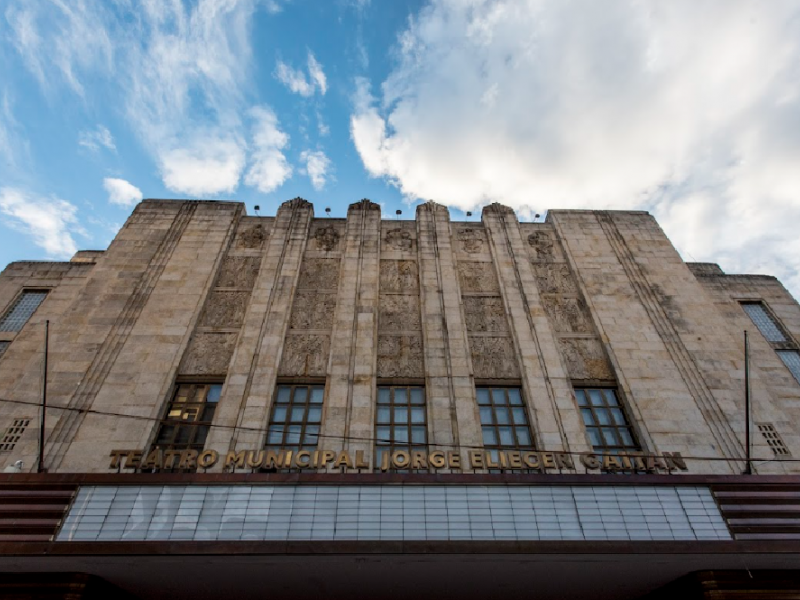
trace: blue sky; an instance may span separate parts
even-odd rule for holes
[[[493,200],[513,206],[522,220],[551,208],[610,208],[651,210],[686,260],[717,261],[727,271],[777,274],[797,298],[800,289],[800,2],[677,1],[665,3],[516,0],[315,0],[3,0],[0,13],[0,264],[23,259],[67,259],[76,249],[104,249],[140,197],[234,199],[272,215],[282,201],[300,195],[341,217],[348,204],[366,196],[383,204],[387,217],[399,208],[412,219],[414,203],[430,197],[451,207],[454,219]]]

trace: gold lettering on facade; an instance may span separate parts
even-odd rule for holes
[[[227,470],[237,468],[281,470],[294,469],[326,469],[330,467],[343,470],[372,470],[363,450],[355,451],[355,460],[348,450],[336,451],[323,449],[314,451],[268,450],[230,450],[225,456],[223,467]],[[219,462],[220,456],[216,450],[179,450],[154,448],[146,454],[139,450],[111,450],[109,469],[147,470],[211,468]],[[527,470],[541,471],[556,470],[575,471],[575,462],[570,454],[561,452],[504,450],[470,450],[467,455],[471,470],[495,469],[504,471]],[[687,471],[687,464],[679,452],[666,452],[660,455],[631,452],[626,454],[581,454],[579,461],[586,471],[601,470],[607,472],[627,471],[647,473],[671,472],[676,470]],[[457,451],[414,451],[396,450],[383,452],[374,467],[385,472],[392,469],[431,470],[445,469],[461,470],[461,454]]]

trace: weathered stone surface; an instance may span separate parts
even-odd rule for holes
[[[200,326],[215,328],[237,328],[241,326],[250,296],[250,292],[238,291],[212,291],[200,322]]]
[[[411,260],[387,260],[385,259],[380,261],[380,292],[415,293],[419,290],[417,263]]]
[[[535,260],[544,261],[552,261],[554,258],[554,242],[552,236],[549,232],[540,231],[532,233],[527,236],[527,241],[533,250]]]
[[[540,293],[578,294],[578,290],[568,265],[563,263],[533,263],[534,271],[537,283]]]
[[[324,225],[320,226],[317,226],[312,235],[316,245],[316,249],[325,251],[327,252],[338,249],[339,245],[340,236],[337,230],[331,225]]]
[[[317,334],[290,334],[286,336],[278,374],[282,376],[310,376],[321,377],[325,375],[329,355],[330,343],[330,336]]]
[[[485,234],[483,230],[478,228],[466,228],[458,231],[457,238],[460,244],[460,250],[469,254],[475,254],[485,251],[487,246]]]
[[[336,303],[336,294],[328,293],[321,293],[307,290],[297,292],[293,302],[290,323],[290,329],[320,329],[331,330]]]
[[[380,299],[379,328],[382,331],[396,331],[417,330],[421,327],[420,318],[419,298],[415,295],[381,294]]]
[[[580,338],[561,338],[559,342],[571,379],[600,380],[614,380],[614,375],[606,358],[599,340]]]
[[[512,341],[509,337],[498,337],[470,336],[469,341],[471,349],[472,360],[475,379],[497,379],[518,378],[520,375]]]
[[[380,335],[378,343],[377,368],[377,376],[382,378],[403,377],[415,378],[424,377],[424,373],[422,349],[422,335]]]
[[[268,231],[264,224],[257,224],[243,227],[237,236],[236,243],[237,247],[245,249],[258,249],[262,248],[264,242],[268,236]]]
[[[404,251],[411,251],[414,246],[414,240],[411,232],[404,228],[396,227],[385,232],[383,237],[385,249]]]
[[[222,375],[227,371],[236,340],[237,334],[233,333],[220,333],[202,332],[195,335],[183,360],[180,370],[181,375]]]
[[[305,258],[302,263],[300,275],[298,283],[298,289],[316,289],[334,290],[338,287],[339,267],[340,263],[339,259],[334,258],[330,259],[322,258]]]
[[[496,274],[492,263],[486,262],[458,262],[458,270],[460,283],[462,293],[477,292],[499,292],[499,286]]]
[[[587,313],[581,301],[577,298],[572,297],[550,296],[543,296],[542,302],[553,325],[555,330],[560,333],[593,333],[593,329],[588,319]]]
[[[501,297],[468,296],[463,298],[466,324],[468,332],[508,332],[508,327],[507,320]]]
[[[252,289],[253,285],[258,274],[260,262],[260,257],[252,256],[228,256],[221,264],[219,276],[216,285],[218,287],[229,288]]]

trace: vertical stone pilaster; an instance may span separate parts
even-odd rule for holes
[[[224,249],[230,243],[242,206],[238,204],[188,201],[180,203],[178,215],[133,293],[126,300],[125,309],[115,323],[88,375],[73,398],[73,405],[94,409],[96,413],[79,413],[84,417],[73,425],[75,432],[68,440],[68,447],[59,463],[54,461],[59,455],[51,455],[51,468],[66,471],[81,469],[105,471],[108,466],[104,459],[113,447],[143,448],[152,436],[165,401],[169,396],[181,358],[185,352],[222,258]],[[116,417],[112,414],[130,415],[135,418]]]
[[[263,446],[267,422],[288,324],[292,301],[300,271],[300,265],[313,215],[313,206],[300,197],[282,204],[278,211],[264,251],[261,265],[239,338],[233,354],[214,423],[218,425],[242,427],[233,432],[225,427],[212,427],[205,447],[224,453],[237,447],[253,449]],[[216,469],[222,468],[221,460]]]
[[[468,448],[483,446],[477,407],[471,357],[461,300],[461,294],[453,252],[449,213],[446,207],[430,201],[417,207],[416,215],[420,280],[426,395],[428,404],[430,440],[434,449],[449,450],[451,445],[459,449],[463,466],[468,464]]]
[[[483,208],[482,219],[489,237],[489,243],[499,280],[501,293],[510,324],[521,375],[522,383],[538,445],[542,449],[557,451],[562,450],[589,450],[584,436],[575,404],[572,400],[572,391],[568,376],[562,364],[557,344],[541,301],[517,219],[512,209],[495,203]]]
[[[353,452],[360,450],[371,459],[373,444],[376,376],[381,212],[378,205],[366,199],[350,205],[348,212],[343,254],[341,260],[338,292],[332,333],[324,416],[321,440],[323,445],[334,448],[341,447]]]

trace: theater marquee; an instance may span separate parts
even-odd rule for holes
[[[230,451],[222,458],[224,469],[266,469],[295,470],[332,468],[347,471],[387,471],[391,469],[416,470],[463,469],[569,471],[576,470],[574,456],[587,470],[653,472],[688,471],[686,464],[679,452],[657,455],[641,453],[625,455],[589,453],[575,455],[561,452],[507,450],[501,451],[470,450],[467,454],[469,464],[464,465],[460,453],[452,451],[399,451],[382,453],[382,459],[373,466],[366,458],[363,451],[323,450],[312,451],[282,451],[252,450]],[[221,454],[214,450],[168,450],[154,449],[148,453],[138,450],[111,450],[110,468],[138,470],[211,468],[221,460]]]

